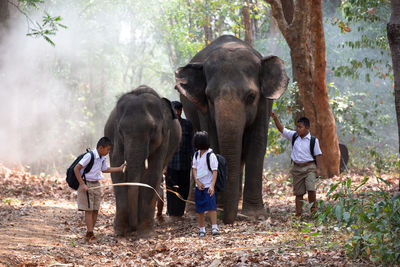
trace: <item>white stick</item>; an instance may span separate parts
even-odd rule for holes
[[[138,186],[150,188],[154,190],[158,197],[163,203],[164,201],[160,196],[156,190],[154,188],[147,184],[141,183],[118,183],[116,184],[104,185],[88,188],[88,190],[92,190],[105,187],[108,187],[113,186],[111,187],[120,186]]]

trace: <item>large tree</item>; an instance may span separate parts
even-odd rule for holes
[[[9,17],[9,14],[8,1],[0,1],[0,28],[3,28],[5,25]],[[1,39],[1,35],[0,37]]]
[[[397,119],[399,140],[400,140],[400,0],[391,0],[391,14],[389,23],[387,25],[387,34],[389,42],[391,52],[392,56],[392,60],[394,79],[395,106]],[[399,154],[400,152],[400,141],[399,143]]]
[[[288,21],[283,8],[283,4],[288,4],[283,0],[266,0],[271,6],[272,13],[277,22],[278,26],[290,49],[293,71],[297,81],[305,115],[311,120],[311,133],[317,137],[320,141],[321,149],[323,153],[321,170],[324,177],[331,177],[339,174],[340,155],[336,130],[336,123],[329,103],[329,99],[326,86],[326,62],[324,32],[322,14],[322,0],[316,0],[311,1],[305,0],[297,0],[294,6],[293,21]]]

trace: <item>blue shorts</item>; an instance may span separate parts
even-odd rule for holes
[[[214,193],[211,197],[208,192],[208,188],[203,189],[205,190],[199,190],[196,186],[195,191],[195,200],[196,212],[198,213],[202,213],[206,211],[215,210],[217,210],[216,198],[216,194]]]

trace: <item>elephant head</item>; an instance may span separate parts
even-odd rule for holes
[[[266,113],[268,109],[261,106],[280,97],[288,85],[288,78],[285,72],[283,61],[275,56],[271,56],[262,58],[260,54],[242,41],[234,37],[226,36],[218,39],[196,55],[188,65],[180,68],[175,72],[176,84],[176,89],[205,115],[209,117],[210,121],[215,125],[218,147],[212,147],[226,158],[229,175],[225,193],[224,210],[225,222],[233,222],[236,215],[240,192],[242,157],[243,141],[246,130],[257,127],[257,120],[267,120],[267,114],[260,115],[260,111]],[[264,140],[260,140],[260,146],[264,145],[265,150]],[[256,131],[267,131],[267,129],[259,129]],[[260,135],[260,139],[265,138]]]

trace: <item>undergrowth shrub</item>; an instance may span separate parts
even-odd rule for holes
[[[364,257],[368,258],[372,261],[387,264],[400,264],[400,192],[393,195],[389,192],[390,186],[387,181],[379,177],[376,178],[379,185],[376,191],[368,191],[362,190],[370,178],[366,176],[359,186],[352,186],[351,176],[346,179],[330,185],[326,201],[320,200],[318,204],[319,209],[315,215],[319,223],[325,224],[336,223],[342,230],[347,232],[351,236],[346,245],[349,255],[353,257]]]

